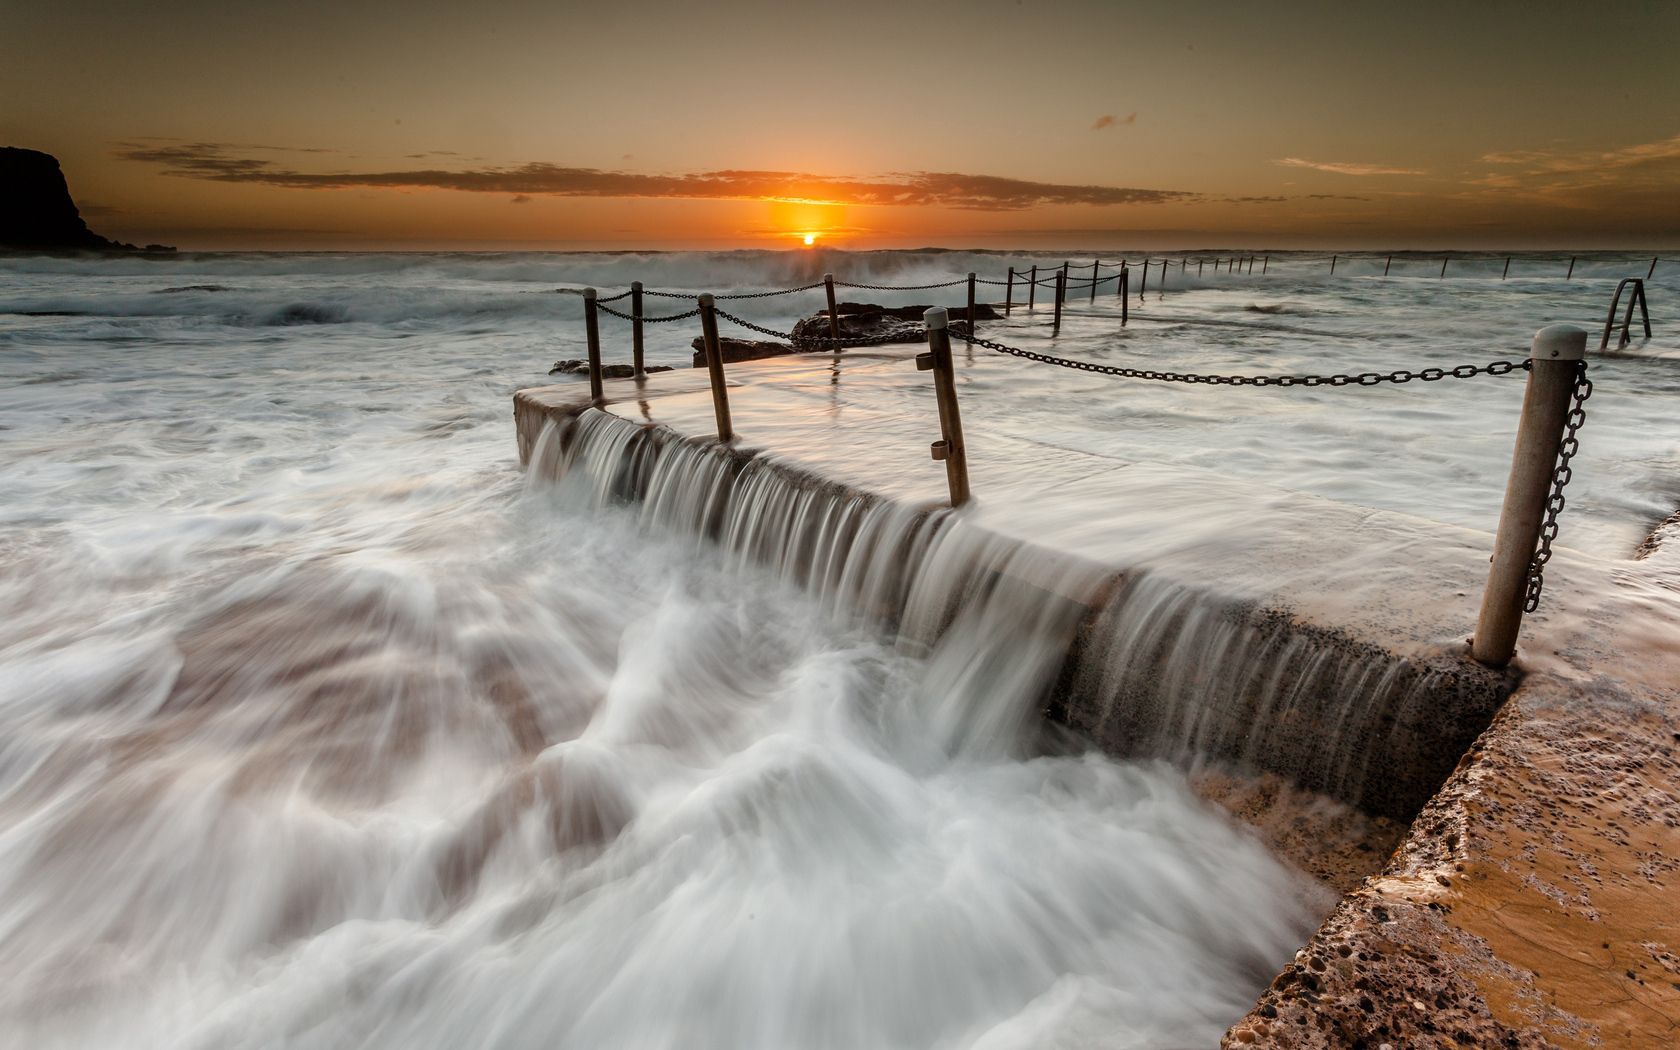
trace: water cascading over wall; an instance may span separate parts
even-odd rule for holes
[[[1378,815],[1407,820],[1436,789],[1512,688],[1510,677],[1455,658],[1419,662],[1326,628],[1297,622],[1288,612],[1145,571],[1125,571],[999,536],[944,508],[916,508],[869,496],[750,451],[685,439],[672,431],[588,409],[563,419],[521,420],[521,447],[533,479],[558,482],[592,505],[630,505],[652,527],[700,538],[732,558],[765,566],[820,597],[839,614],[864,617],[890,632],[900,646],[950,666],[944,679],[962,687],[927,702],[950,705],[960,696],[969,709],[942,711],[939,723],[956,741],[972,746],[975,733],[1011,741],[1039,710],[1116,754],[1211,759],[1245,769],[1275,773]]]

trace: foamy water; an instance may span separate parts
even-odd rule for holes
[[[19,1045],[58,1047],[985,1047],[1210,1045],[1309,933],[1328,905],[1323,893],[1195,799],[1173,769],[1043,750],[1029,718],[1049,675],[1002,608],[959,620],[928,653],[744,563],[572,486],[525,481],[514,462],[509,394],[582,349],[578,302],[554,286],[744,289],[803,283],[826,268],[864,280],[915,283],[1004,269],[999,256],[740,254],[724,256],[233,256],[0,263],[0,801],[0,1032]],[[1199,388],[1152,399],[1111,381],[985,359],[966,374],[969,426],[1032,429],[1052,418],[1067,442],[1244,473],[1275,472],[1290,487],[1485,528],[1497,505],[1478,463],[1508,456],[1509,431],[1458,408],[1520,396],[1520,382],[1422,400],[1317,392],[1305,417]],[[1271,280],[1214,277],[1147,304],[1124,336],[1104,317],[1070,318],[1058,352],[1208,371],[1364,370],[1519,357],[1533,327],[1601,318],[1612,277],[1645,265],[1619,257],[1582,261],[1575,282],[1466,260],[1460,277],[1378,281],[1344,259],[1332,283],[1307,260],[1273,259]],[[1679,455],[1664,405],[1680,374],[1662,359],[1595,360],[1600,381],[1565,536],[1610,554],[1672,508]],[[650,361],[686,364],[688,331],[652,330]],[[780,326],[815,304],[761,299],[737,311]],[[1659,330],[1676,287],[1652,286]],[[1021,318],[1009,339],[1043,339]]]

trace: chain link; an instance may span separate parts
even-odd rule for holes
[[[966,285],[967,279],[963,278],[957,280],[934,284],[912,285],[907,286],[867,284],[837,281],[835,283],[836,287],[843,287],[855,289],[879,291],[896,291],[929,290]]]
[[[645,323],[658,323],[680,321],[698,316],[700,312],[698,308],[679,314],[659,316],[644,316],[637,318],[631,314],[626,314],[605,305],[597,299],[597,305],[600,311],[618,318],[628,321],[634,321],[639,320]]]
[[[729,321],[741,327],[788,343],[794,346],[814,346],[833,347],[838,349],[885,345],[892,343],[906,342],[907,332],[898,332],[876,336],[836,339],[831,337],[811,336],[796,338],[793,334],[772,329],[747,321],[725,311],[717,310],[715,316]],[[920,337],[925,337],[925,330],[916,334]]]
[[[825,282],[819,281],[808,285],[790,288],[748,293],[718,294],[713,296],[714,300],[745,300],[776,297],[807,291],[823,287]],[[660,297],[692,299],[697,298],[697,293],[684,293],[650,290],[644,290],[644,295]]]
[[[1564,436],[1560,444],[1551,493],[1547,505],[1538,547],[1530,562],[1527,592],[1524,606],[1525,612],[1534,612],[1538,607],[1544,586],[1544,569],[1552,555],[1552,544],[1559,534],[1558,518],[1566,504],[1564,489],[1572,478],[1571,460],[1579,450],[1578,432],[1585,421],[1584,404],[1592,393],[1593,385],[1587,375],[1587,364],[1583,360],[1578,366],[1572,409],[1566,419]]]
[[[1463,365],[1448,369],[1432,367],[1417,371],[1399,370],[1387,373],[1276,375],[1253,376],[1179,373],[1099,364],[1025,350],[975,336],[972,343],[1004,354],[1056,366],[1118,377],[1193,384],[1264,387],[1373,386],[1383,383],[1403,383],[1415,380],[1431,382],[1446,378],[1464,379],[1484,374],[1497,376],[1531,368],[1531,362],[1495,361],[1483,366]]]

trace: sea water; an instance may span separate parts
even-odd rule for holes
[[[580,286],[738,292],[806,284],[826,270],[858,283],[934,283],[1057,259],[976,253],[793,253],[631,255],[226,255],[0,262],[0,892],[0,1030],[7,1044],[50,1047],[1166,1047],[1211,1045],[1326,913],[1330,896],[1197,798],[1172,767],[1110,760],[1033,729],[1034,676],[971,673],[1009,625],[960,617],[931,653],[632,511],[520,473],[508,397],[581,349]],[[1180,371],[1366,371],[1521,358],[1530,331],[1552,321],[1600,322],[1615,278],[1649,262],[1594,256],[1565,281],[1557,258],[1460,259],[1442,280],[1419,258],[1382,280],[1381,260],[1275,256],[1266,279],[1173,268],[1162,298],[1150,291],[1122,331],[1109,305],[1072,304],[1057,353]],[[1520,380],[1448,381],[1355,404],[1352,391],[1314,391],[1315,411],[1288,417],[1263,402],[1146,396],[1114,381],[996,358],[970,374],[971,427],[1053,428],[1069,445],[1272,479],[1278,486],[1484,529],[1498,506],[1481,461],[1506,455]],[[1593,363],[1596,385],[1567,536],[1617,556],[1675,506],[1680,448],[1666,419],[1680,373],[1661,353],[1664,307],[1678,289],[1658,275],[1656,341]],[[687,364],[689,325],[650,326],[649,362]],[[821,303],[740,300],[741,316],[782,329]],[[843,294],[843,299],[957,305],[963,291]],[[992,334],[1042,347],[1042,310]]]

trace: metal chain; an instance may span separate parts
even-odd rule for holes
[[[742,300],[774,297],[812,290],[824,286],[824,282],[819,281],[808,285],[791,288],[749,293],[721,294],[713,296],[714,300]],[[697,297],[697,293],[683,293],[649,290],[644,290],[644,295],[661,297],[693,299]]]
[[[977,337],[973,343],[1004,354],[1056,366],[1119,377],[1194,384],[1267,387],[1372,386],[1384,383],[1404,383],[1413,380],[1432,382],[1445,378],[1465,379],[1484,374],[1497,376],[1531,368],[1531,362],[1495,361],[1483,366],[1463,365],[1450,369],[1428,368],[1417,371],[1399,370],[1388,373],[1277,375],[1253,376],[1181,373],[1138,369],[1063,358],[1022,349]]]
[[[597,303],[608,303],[624,299],[632,295],[635,290],[631,289],[613,296],[602,298],[597,296]]]
[[[597,306],[603,312],[627,321],[634,321],[639,320],[645,323],[657,323],[678,321],[696,317],[700,312],[698,308],[684,313],[661,316],[643,316],[638,318],[631,314],[626,314],[604,305],[597,299]]]
[[[771,329],[745,320],[725,311],[717,310],[715,316],[729,321],[743,328],[781,340],[795,346],[833,346],[837,348],[849,348],[884,345],[904,341],[907,333],[902,332],[876,336],[838,339],[830,337],[808,336],[797,338],[792,334]],[[925,336],[925,331],[917,335]]]
[[[1558,518],[1566,504],[1564,489],[1572,478],[1570,462],[1579,450],[1578,432],[1585,421],[1584,404],[1592,393],[1593,385],[1587,375],[1587,362],[1581,361],[1578,366],[1572,409],[1566,419],[1564,436],[1560,444],[1555,472],[1537,549],[1530,562],[1524,610],[1533,613],[1538,607],[1544,585],[1544,567],[1552,557],[1552,544],[1559,534]]]
[[[967,284],[967,278],[942,283],[906,286],[866,284],[839,281],[835,282],[836,287],[880,291],[895,291],[928,290],[959,286]]]

